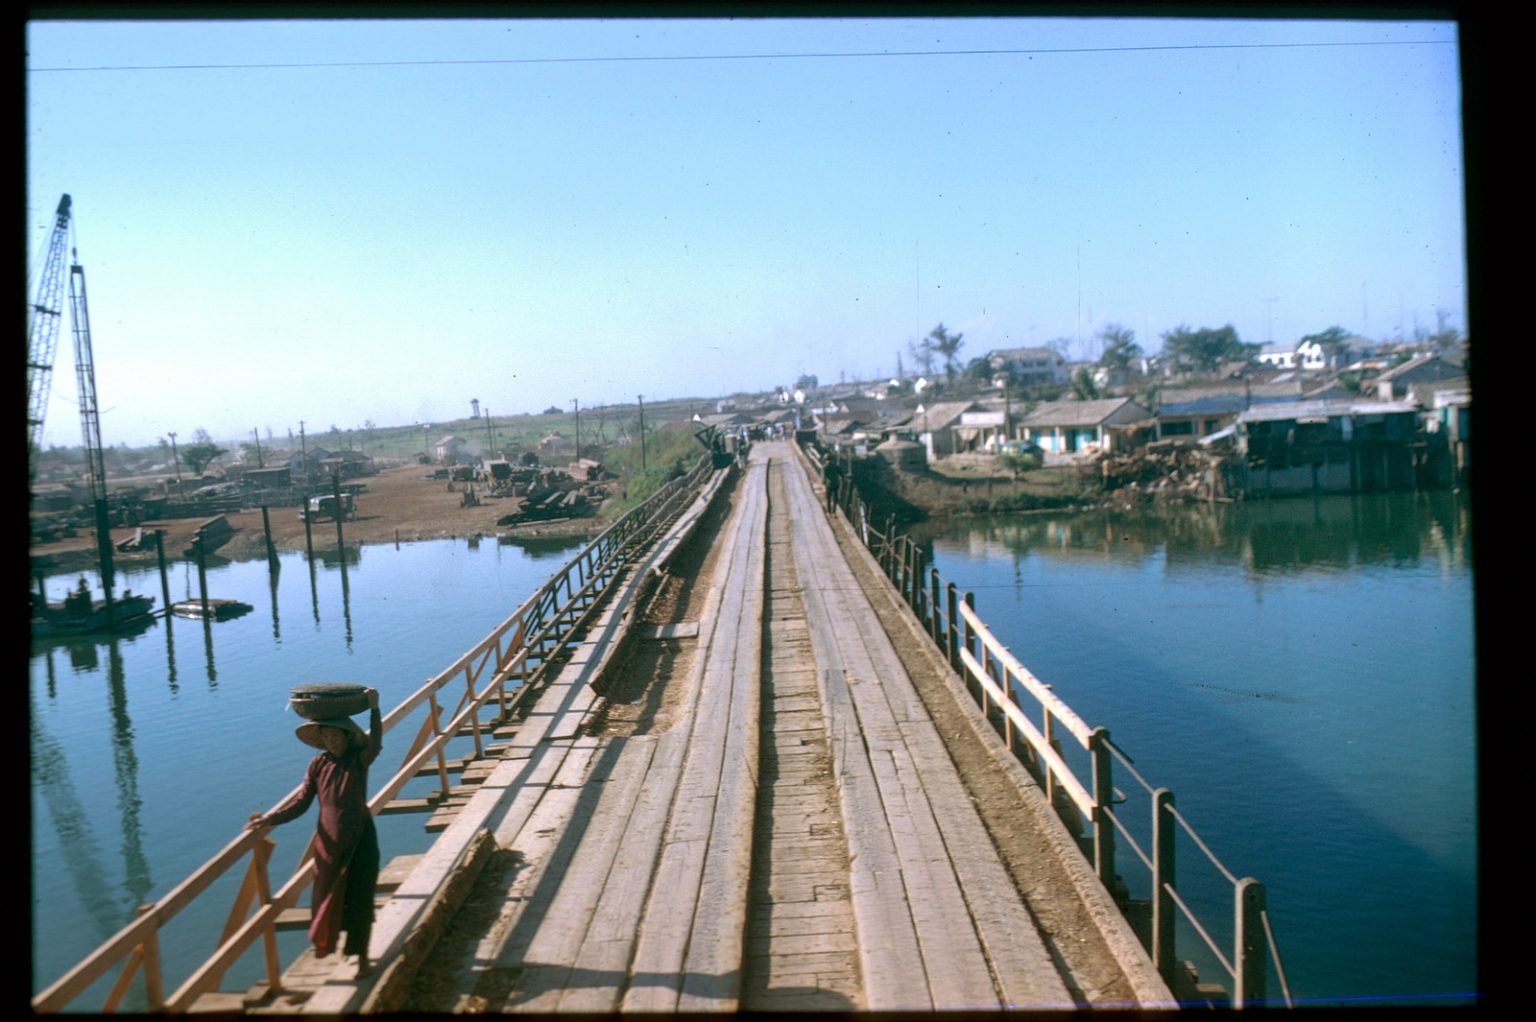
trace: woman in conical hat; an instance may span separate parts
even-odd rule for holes
[[[316,830],[310,937],[317,957],[323,958],[335,951],[341,933],[345,933],[344,955],[356,956],[358,979],[372,972],[368,955],[380,858],[375,825],[367,803],[368,769],[382,749],[382,726],[377,690],[367,689],[371,725],[366,733],[348,717],[306,721],[295,730],[299,740],[322,751],[311,760],[301,787],[287,800],[269,814],[253,813],[248,824],[251,829],[282,824],[303,815],[313,801],[319,800],[320,812]]]

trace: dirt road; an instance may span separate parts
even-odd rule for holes
[[[498,526],[496,520],[517,510],[518,500],[486,497],[477,486],[478,504],[465,506],[465,484],[430,478],[424,466],[410,465],[391,469],[361,480],[367,488],[357,497],[357,518],[343,523],[343,540],[349,546],[483,535],[595,535],[607,524],[597,517],[542,522],[512,527]],[[235,536],[215,554],[228,561],[265,557],[267,528],[278,551],[306,549],[305,525],[294,506],[268,508],[265,520],[259,508],[226,514]],[[91,530],[81,530],[79,535],[31,548],[31,566],[34,574],[89,570],[96,566],[95,538]],[[168,519],[143,522],[144,531],[161,530],[167,558],[180,558],[203,519]],[[311,524],[310,541],[316,548],[333,549],[338,539],[334,522],[324,521]],[[153,548],[139,553],[115,553],[114,564],[154,563]],[[135,529],[126,527],[112,529],[113,544],[131,537]]]

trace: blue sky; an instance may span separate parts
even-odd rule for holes
[[[1468,324],[1457,28],[1451,22],[1019,19],[124,22],[31,22],[27,34],[29,302],[60,194],[73,196],[75,249],[87,276],[102,437],[110,446],[205,428],[216,438],[412,423],[467,417],[474,398],[493,415],[773,389],[809,372],[825,383],[893,375],[911,343],[941,322],[965,336],[960,358],[1066,338],[1073,357],[1095,357],[1102,327],[1122,323],[1149,352],[1171,328],[1234,325],[1243,341],[1287,343],[1334,325],[1379,339]],[[44,443],[79,444],[78,402],[67,322],[59,341]]]

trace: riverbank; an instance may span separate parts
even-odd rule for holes
[[[1108,505],[1130,507],[1186,495],[1173,468],[1156,463],[1133,478],[1121,471],[1107,475],[1100,461],[1060,462],[1012,474],[992,455],[968,454],[940,459],[918,471],[897,470],[877,457],[855,462],[854,479],[865,501],[879,518],[894,517],[899,525],[957,516],[1089,509]],[[451,538],[597,536],[612,520],[603,514],[506,526],[497,521],[518,509],[518,499],[490,497],[477,488],[474,502],[466,502],[467,484],[436,479],[421,465],[392,467],[360,480],[364,488],[357,498],[357,518],[342,522],[342,542],[351,546]],[[276,551],[334,548],[338,539],[334,521],[322,521],[306,526],[294,506],[226,512],[233,536],[211,556],[228,562],[265,558],[268,534]],[[30,547],[31,570],[34,575],[94,571],[98,563],[93,531],[81,528],[76,535]],[[145,521],[140,526],[112,528],[113,547],[142,529],[146,536],[159,529],[167,560],[180,560],[205,517]],[[155,548],[149,543],[142,550],[114,552],[114,563],[120,566],[156,564]]]
[[[348,546],[411,542],[433,538],[595,536],[607,526],[608,519],[600,515],[503,526],[497,520],[517,510],[518,499],[489,497],[477,490],[475,502],[466,503],[466,485],[433,478],[421,465],[407,465],[385,470],[361,480],[365,488],[357,498],[357,518],[342,522],[341,539]],[[260,559],[266,556],[268,535],[275,550],[334,549],[338,540],[336,524],[328,520],[306,526],[295,507],[275,507],[267,509],[245,509],[224,514],[234,535],[210,557],[227,561]],[[31,570],[34,575],[95,570],[98,564],[94,532],[83,528],[74,536],[30,547]],[[145,536],[160,530],[167,560],[180,560],[198,528],[206,518],[143,521],[140,526],[112,528],[113,547],[142,529]],[[157,554],[150,543],[140,551],[114,551],[115,566],[156,564]]]
[[[919,470],[901,470],[878,458],[855,463],[853,479],[877,520],[893,516],[899,526],[937,519],[981,515],[1086,510],[1108,507],[1131,511],[1160,504],[1226,502],[1220,456],[1187,445],[1161,444],[1113,457],[1064,460],[1015,473],[990,454],[961,454],[937,460]]]
[[[1096,475],[1072,464],[1045,466],[1016,474],[1009,472],[991,455],[960,455],[936,461],[929,467],[913,471],[897,469],[876,458],[854,464],[853,481],[876,518],[894,518],[899,526],[921,521],[967,515],[1088,508],[1102,504],[1105,495]]]

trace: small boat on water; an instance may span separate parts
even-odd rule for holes
[[[179,601],[171,605],[170,612],[179,617],[204,620],[221,621],[237,618],[253,610],[252,604],[230,599],[209,599],[205,601],[194,599]]]
[[[154,597],[126,593],[112,601],[110,608],[106,600],[74,592],[62,603],[50,602],[39,605],[34,596],[31,608],[31,631],[35,638],[54,638],[118,633],[142,625],[153,619]]]

